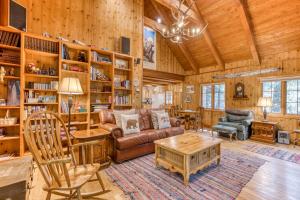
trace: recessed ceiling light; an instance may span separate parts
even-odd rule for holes
[[[157,18],[157,21],[160,25],[161,21],[161,18]]]

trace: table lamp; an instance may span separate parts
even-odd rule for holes
[[[82,87],[81,86],[80,81],[78,78],[70,77],[65,77],[60,83],[58,93],[61,94],[68,95],[68,131],[70,134],[70,127],[71,113],[71,109],[73,104],[73,100],[72,99],[73,95],[82,95],[83,93]]]
[[[263,107],[263,114],[264,120],[262,121],[267,121],[267,107],[272,107],[272,98],[270,97],[260,97],[258,101],[258,105],[256,106]]]

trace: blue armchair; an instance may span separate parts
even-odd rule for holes
[[[237,129],[237,138],[240,140],[244,140],[248,139],[249,135],[250,129],[251,124],[254,118],[254,116],[253,111],[248,111],[236,110],[226,109],[225,112],[225,116],[220,118],[219,119],[218,125],[226,126],[229,127],[233,127]]]

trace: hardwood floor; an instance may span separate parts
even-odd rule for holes
[[[262,155],[247,151],[241,148],[243,145],[255,142],[249,140],[245,141],[236,141],[230,142],[225,138],[222,147],[238,151],[247,154],[265,159],[267,161],[254,175],[250,181],[243,189],[238,198],[242,200],[250,199],[261,200],[259,199],[270,200],[285,200],[289,199],[293,200],[300,199],[300,165]],[[105,173],[101,173],[105,183],[105,186],[111,190],[111,192],[100,197],[103,199],[114,200],[112,199],[118,200],[129,199],[119,188],[109,181]],[[45,199],[46,193],[42,189],[44,182],[37,169],[36,170],[33,185],[30,195],[30,200],[38,200]],[[293,145],[286,145],[274,144],[275,147],[294,152],[300,153],[300,147],[293,148]],[[84,189],[89,191],[98,189],[98,184],[88,185]],[[52,199],[55,199],[54,195]]]

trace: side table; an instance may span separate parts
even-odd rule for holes
[[[81,143],[93,141],[99,141],[99,143],[94,145],[93,146],[93,147],[86,152],[86,158],[91,161],[90,155],[94,156],[93,157],[93,162],[97,162],[104,166],[109,165],[110,161],[109,152],[109,147],[111,147],[110,140],[111,142],[110,136],[110,132],[104,129],[100,128],[96,129],[94,129],[80,130],[73,133],[71,134],[74,138],[74,144],[79,143]],[[79,158],[79,162],[82,162],[80,156]]]
[[[250,139],[262,142],[271,143],[276,143],[276,139],[278,127],[278,122],[260,121],[253,121],[252,124],[251,129],[252,127],[252,134],[250,138]]]

